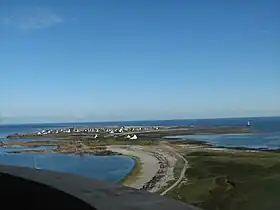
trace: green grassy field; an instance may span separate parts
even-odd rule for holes
[[[275,210],[280,209],[280,153],[266,152],[234,152],[234,153],[219,151],[220,152],[195,152],[191,153],[186,156],[191,166],[186,172],[189,182],[179,188],[175,189],[167,195],[171,197],[197,206],[205,210]]]
[[[98,142],[86,139],[83,140],[83,142],[89,145],[95,146],[104,145],[144,145],[142,146],[156,145],[160,142],[156,141],[144,139],[134,140],[129,140],[122,138],[117,139],[113,138],[103,138],[105,139],[100,139]]]

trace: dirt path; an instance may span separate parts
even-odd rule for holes
[[[171,147],[166,145],[164,146],[169,149],[173,152],[175,152],[173,153],[184,161],[184,166],[182,170],[181,171],[180,176],[174,184],[173,184],[164,191],[161,193],[160,194],[161,196],[165,195],[170,191],[179,185],[182,180],[184,179],[186,170],[187,170],[188,166],[188,162],[186,158],[185,158]]]

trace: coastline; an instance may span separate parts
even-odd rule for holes
[[[137,189],[141,189],[146,190],[150,192],[159,192],[162,188],[167,186],[170,181],[174,181],[174,175],[173,171],[175,167],[177,160],[177,156],[170,150],[161,146],[140,146],[136,145],[132,146],[122,146],[112,145],[106,147],[113,152],[117,152],[130,157],[134,158],[136,164],[129,174],[120,181],[120,184]]]
[[[129,183],[133,183],[138,176],[141,175],[141,170],[142,166],[140,158],[135,156],[129,155],[125,155],[128,157],[132,158],[134,162],[134,165],[130,172],[123,177],[118,183],[125,186],[131,184]]]
[[[146,183],[150,181],[155,175],[159,169],[159,166],[158,161],[155,157],[150,154],[146,152],[141,150],[139,147],[135,146],[127,146],[109,145],[111,146],[107,146],[107,150],[109,150],[113,152],[117,152],[122,154],[126,156],[133,156],[138,158],[139,160],[139,165],[135,167],[138,167],[140,164],[140,168],[139,173],[135,174],[134,175],[133,177],[134,181],[130,183],[125,179],[129,179],[129,175],[130,175],[136,171],[132,170],[130,174],[124,178],[124,185],[130,187],[138,189],[141,189],[144,185]]]
[[[58,133],[59,137],[52,140],[41,140],[25,142],[10,142],[8,141],[2,142],[2,146],[11,146],[15,144],[28,147],[34,147],[34,151],[31,150],[17,153],[41,153],[47,151],[36,151],[35,147],[43,145],[47,146],[52,145],[57,147],[52,151],[62,153],[69,153],[82,156],[85,154],[108,156],[121,155],[128,156],[134,160],[134,166],[119,182],[119,184],[134,188],[148,191],[158,193],[163,195],[181,186],[182,183],[188,183],[188,178],[186,173],[188,166],[189,157],[184,158],[183,154],[200,150],[234,152],[240,151],[249,152],[259,150],[250,148],[237,148],[221,147],[205,141],[190,139],[184,140],[180,139],[168,138],[169,134],[177,136],[182,133],[199,133],[209,131],[213,134],[228,133],[250,133],[242,127],[191,127],[171,127],[147,127],[148,131],[132,131],[137,134],[137,140],[128,140],[124,135],[132,133],[128,130],[135,128],[129,127],[127,132],[113,134],[116,128],[107,128],[103,131],[108,134],[102,136],[98,136],[93,132],[88,130],[83,130],[78,134],[65,131],[67,133]],[[35,139],[37,137],[49,137],[55,134],[27,134],[23,135],[19,134],[14,137],[31,137]],[[183,161],[185,166],[178,167],[175,172],[176,165],[179,161]],[[50,130],[50,132],[55,132],[58,130]],[[61,135],[66,136],[60,139]],[[89,133],[84,133],[86,131]]]
[[[280,164],[279,154],[271,151],[256,151],[249,148],[245,150],[233,148],[221,148],[199,142],[195,145],[193,141],[188,142],[180,141],[175,142],[163,140],[156,145],[141,145],[137,144],[131,145],[112,145],[102,146],[102,151],[105,149],[102,155],[115,155],[115,154],[127,156],[134,159],[135,166],[117,183],[125,186],[150,192],[169,197],[185,202],[187,202],[199,207],[205,203],[207,204],[208,200],[202,200],[198,204],[196,199],[200,199],[199,195],[208,196],[208,188],[219,189],[217,188],[227,186],[233,191],[237,182],[234,179],[242,175],[242,171],[234,173],[228,174],[228,165],[232,165],[236,168],[242,167],[244,163],[239,163],[239,160],[245,161],[244,164],[248,164],[249,170],[254,169],[255,165],[250,165],[254,154],[263,161],[264,157],[268,160],[264,163],[270,167],[270,162],[276,161]],[[222,161],[216,163],[225,169],[220,175],[208,171],[208,162],[214,161],[222,156]],[[78,142],[71,146],[71,150],[77,146],[81,146],[81,153],[73,153],[79,155],[86,153],[94,155],[97,150],[89,145]],[[200,165],[200,162],[194,162],[195,155],[199,159],[204,158],[204,165]],[[206,172],[212,176],[211,179],[203,176]],[[273,170],[277,173],[278,167],[272,167],[268,170]],[[219,183],[220,177],[225,177],[221,186]],[[262,170],[254,172],[262,177]],[[231,160],[234,155],[237,162]],[[229,196],[231,200],[235,198]],[[180,164],[182,159],[184,163]],[[216,205],[220,205],[218,201]],[[261,164],[257,162],[254,164]],[[227,160],[226,164],[223,163]]]
[[[123,177],[118,183],[122,185],[138,189],[142,189],[150,192],[162,194],[163,195],[175,188],[182,183],[188,182],[188,178],[186,176],[176,177],[176,172],[174,171],[177,162],[181,159],[180,155],[186,152],[199,151],[197,150],[212,151],[237,152],[256,152],[261,150],[249,148],[236,148],[218,147],[205,142],[193,140],[182,140],[168,141],[164,140],[156,145],[136,145],[138,144],[130,145],[106,145],[92,147],[83,143],[80,141],[70,141],[72,146],[65,146],[61,145],[55,150],[60,153],[70,153],[78,155],[88,154],[109,156],[120,155],[128,156],[134,160],[134,165],[130,172]],[[35,151],[29,150],[30,151],[16,152],[14,153],[45,153],[50,151],[40,150]],[[37,147],[39,143],[44,144],[48,142],[34,142],[32,143],[21,143],[25,145],[30,144],[29,146]],[[185,174],[186,169],[181,168],[179,169],[182,174]],[[77,146],[81,146],[81,148],[77,150]],[[15,144],[11,142],[7,145]],[[185,162],[189,162],[187,157]]]
[[[279,209],[280,205],[278,196],[280,188],[276,188],[280,184],[280,144],[274,143],[279,140],[279,131],[272,131],[265,135],[265,132],[252,135],[261,139],[251,142],[251,139],[241,138],[234,142],[235,146],[222,146],[202,140],[192,139],[190,135],[187,139],[169,138],[165,134],[180,134],[184,128],[175,131],[176,127],[172,129],[139,133],[137,135],[137,139],[130,140],[126,138],[125,133],[107,136],[100,136],[96,139],[94,133],[88,133],[76,135],[71,134],[62,138],[46,139],[36,139],[36,136],[30,139],[21,141],[21,139],[9,141],[9,139],[4,139],[0,144],[4,149],[15,148],[29,148],[25,151],[6,152],[9,153],[34,153],[55,152],[65,154],[73,154],[79,159],[87,154],[92,155],[110,156],[121,155],[129,157],[130,166],[117,179],[118,184],[170,197],[180,201],[189,203],[202,209],[212,209],[208,206],[214,206],[222,210],[227,210],[229,205],[234,209],[254,209],[259,210],[268,209],[264,200],[269,200],[274,209]],[[244,147],[240,146],[242,141],[252,143],[247,145],[258,145],[253,142],[266,142],[267,148],[261,148]],[[212,128],[213,134],[229,132],[229,130],[222,127],[216,129]],[[39,146],[53,146],[57,146],[57,149],[47,150],[39,150]],[[121,170],[121,165],[113,164],[115,170]],[[272,145],[279,145],[277,149],[268,148]],[[196,129],[188,132],[199,132],[198,135],[201,135],[200,130]],[[84,167],[93,166],[91,162]],[[247,137],[246,133],[240,133]],[[145,155],[146,160],[142,159]],[[148,161],[149,158],[154,161]],[[226,137],[223,141],[227,141]]]

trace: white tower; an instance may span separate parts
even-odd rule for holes
[[[247,124],[248,128],[251,124],[250,121],[248,121]]]

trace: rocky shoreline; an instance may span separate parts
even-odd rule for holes
[[[160,166],[160,168],[152,179],[146,183],[145,183],[141,189],[146,190],[150,192],[156,192],[160,190],[167,185],[167,182],[170,181],[174,180],[173,170],[175,166],[177,159],[175,158],[174,157],[175,161],[170,160],[170,158],[168,159],[165,154],[164,156],[162,153],[156,151],[156,152],[151,153],[158,159]]]
[[[117,151],[125,155],[131,155],[139,158],[141,167],[141,169],[138,173],[140,174],[135,176],[135,181],[125,186],[133,187],[133,188],[145,190],[151,192],[157,192],[168,185],[169,181],[173,181],[175,179],[173,170],[174,170],[177,160],[177,158],[171,151],[160,145],[158,146],[137,146],[132,146],[125,147],[113,146],[109,146],[108,149],[110,150]]]

